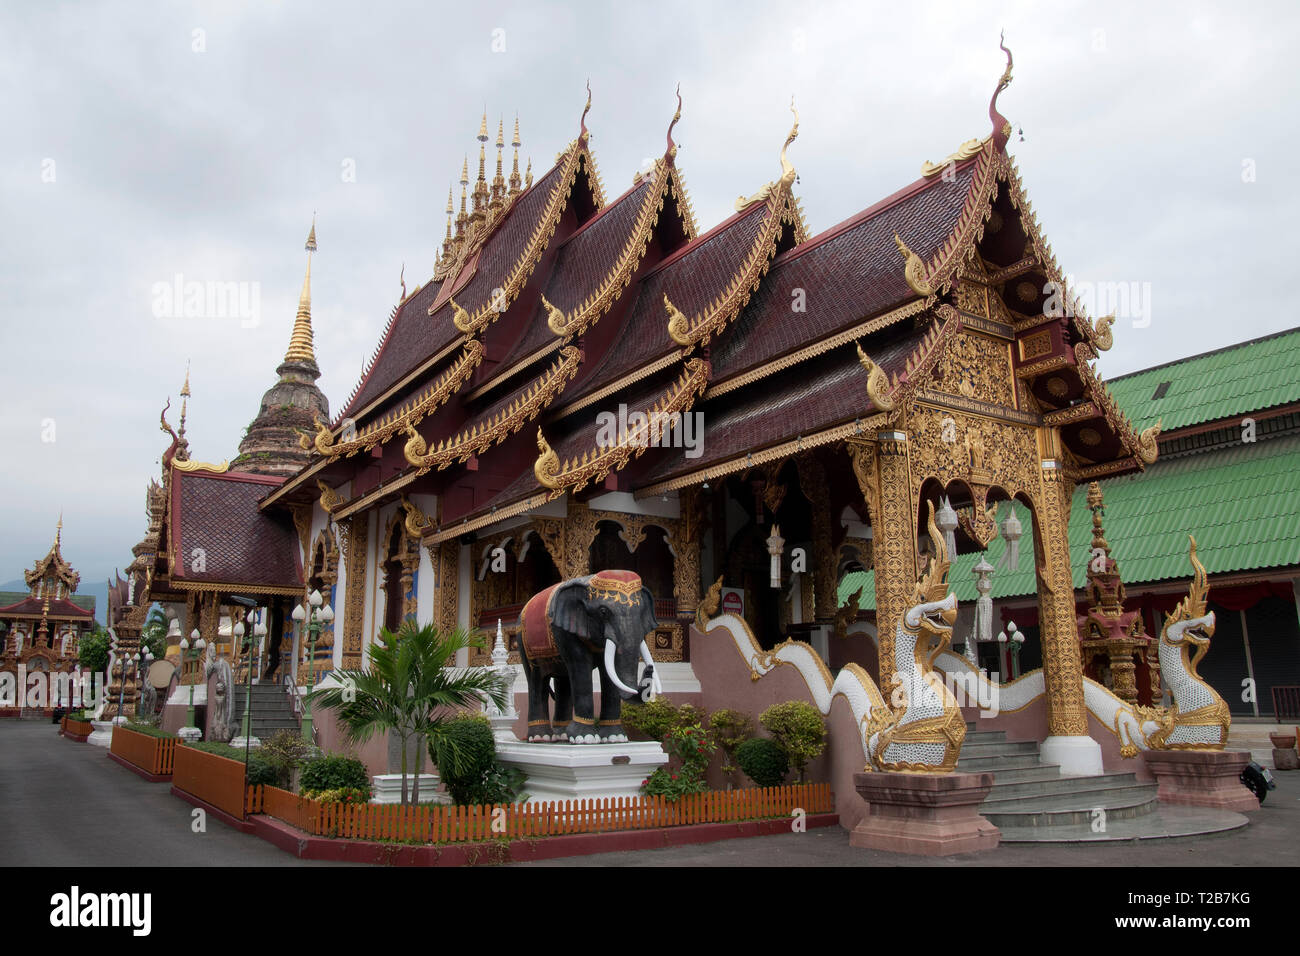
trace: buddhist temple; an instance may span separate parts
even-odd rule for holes
[[[29,592],[0,592],[0,639],[3,643],[3,652],[0,656],[0,673],[14,676],[39,673],[72,675],[77,670],[81,638],[95,628],[95,598],[75,595],[81,578],[61,554],[62,520],[60,516],[52,546],[24,575]],[[16,708],[0,704],[0,714],[14,716],[31,709],[22,707],[19,700]],[[60,702],[46,698],[36,710],[46,713]]]

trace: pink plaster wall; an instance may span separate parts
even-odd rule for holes
[[[331,709],[318,707],[313,709],[312,716],[318,746],[325,752],[331,754],[344,754],[357,757],[366,765],[368,774],[372,776],[388,773],[388,739],[386,734],[379,734],[360,746],[348,743],[340,726],[336,713]]]
[[[758,725],[759,715],[772,704],[793,700],[804,700],[815,705],[811,691],[799,671],[791,665],[780,665],[756,681],[751,679],[750,669],[726,628],[719,626],[704,635],[692,626],[690,639],[692,664],[702,689],[701,706],[711,712],[725,707],[751,714],[759,735],[766,736]],[[860,735],[847,702],[840,696],[832,701],[828,724],[827,748],[807,769],[806,780],[831,782],[842,826],[852,829],[866,812],[866,806],[853,787],[853,774],[862,770],[865,764]],[[796,782],[792,773],[787,782]],[[715,782],[711,765],[711,782]]]

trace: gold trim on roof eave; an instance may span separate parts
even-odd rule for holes
[[[776,358],[760,366],[710,385],[703,397],[707,400],[753,383],[806,360],[816,357],[863,336],[875,333],[898,322],[924,312],[934,304],[935,299],[931,297],[926,299],[918,299],[801,349]]]
[[[462,463],[515,433],[528,421],[534,418],[575,377],[582,354],[575,346],[566,346],[557,361],[519,396],[495,414],[490,421],[473,423],[468,431],[462,430],[451,438],[441,442],[431,453],[424,438],[412,427],[407,428],[408,440],[404,447],[404,455],[408,464],[416,469],[415,476],[423,475],[433,468],[444,469],[455,462]]]
[[[294,596],[301,596],[304,586],[289,587],[246,583],[224,582],[192,582],[170,578],[168,584],[177,590],[196,592],[204,591],[219,592],[251,592],[255,594],[266,594]]]
[[[324,456],[331,461],[341,457],[349,457],[383,443],[400,431],[413,426],[448,401],[469,378],[481,362],[484,354],[484,347],[478,339],[470,338],[465,341],[460,357],[423,391],[401,406],[366,426],[355,439],[344,442],[333,442],[333,430],[317,419],[317,433],[310,441],[305,434],[300,439],[300,445],[305,449]]]
[[[546,504],[552,498],[547,492],[528,496],[516,502],[486,513],[443,528],[423,540],[426,545],[433,546],[500,521],[505,520]]]
[[[695,470],[633,491],[634,499],[653,497],[764,464],[841,439],[853,436],[874,441],[874,430],[888,423],[888,413],[878,413],[856,422],[843,424],[775,445],[757,452],[746,452],[706,468]]]
[[[649,430],[658,416],[688,412],[707,385],[709,370],[707,363],[697,357],[686,362],[680,376],[644,413],[646,424],[624,432],[610,447],[584,450],[582,457],[561,462],[557,455],[548,445],[540,428],[538,432],[539,455],[534,465],[534,471],[539,483],[550,490],[549,498],[558,497],[566,491],[576,491],[602,480],[612,471],[619,471],[631,460],[642,455],[654,439]]]

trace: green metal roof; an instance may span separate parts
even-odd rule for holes
[[[1300,328],[1291,330],[1115,378],[1106,383],[1117,402],[1139,431],[1161,420],[1163,432],[1300,401]],[[1159,399],[1154,397],[1161,384],[1169,383]]]
[[[1144,472],[1100,482],[1105,498],[1104,529],[1126,586],[1172,579],[1191,579],[1187,534],[1196,536],[1199,559],[1211,574],[1300,565],[1300,435],[1257,442],[1154,464]],[[1016,506],[1025,532],[1020,542],[1020,571],[998,568],[993,577],[993,599],[1035,594],[1033,540],[1027,508]],[[1086,504],[1087,484],[1076,487],[1069,525],[1070,550],[1075,589],[1083,588],[1091,543],[1091,514]],[[960,602],[976,600],[972,570],[981,553],[958,555],[950,570],[949,581]],[[859,587],[865,585],[860,607],[874,610],[874,579],[871,571],[846,574],[838,587],[841,605]],[[983,554],[997,567],[1006,546],[999,536]],[[1005,515],[1005,503],[998,511],[999,523]]]

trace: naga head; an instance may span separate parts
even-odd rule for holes
[[[1195,665],[1208,649],[1209,641],[1215,630],[1215,613],[1207,610],[1207,575],[1205,569],[1196,556],[1196,541],[1190,534],[1190,560],[1194,569],[1194,578],[1187,595],[1166,618],[1161,635],[1161,643],[1167,646],[1185,648],[1193,654],[1189,662],[1191,670],[1195,672]]]
[[[930,538],[935,550],[926,571],[918,581],[914,589],[911,605],[904,615],[903,624],[909,631],[916,632],[923,628],[934,635],[947,638],[950,634],[957,615],[957,602],[955,594],[949,591],[947,577],[950,564],[944,537],[935,524],[936,507],[931,507],[928,522]]]

